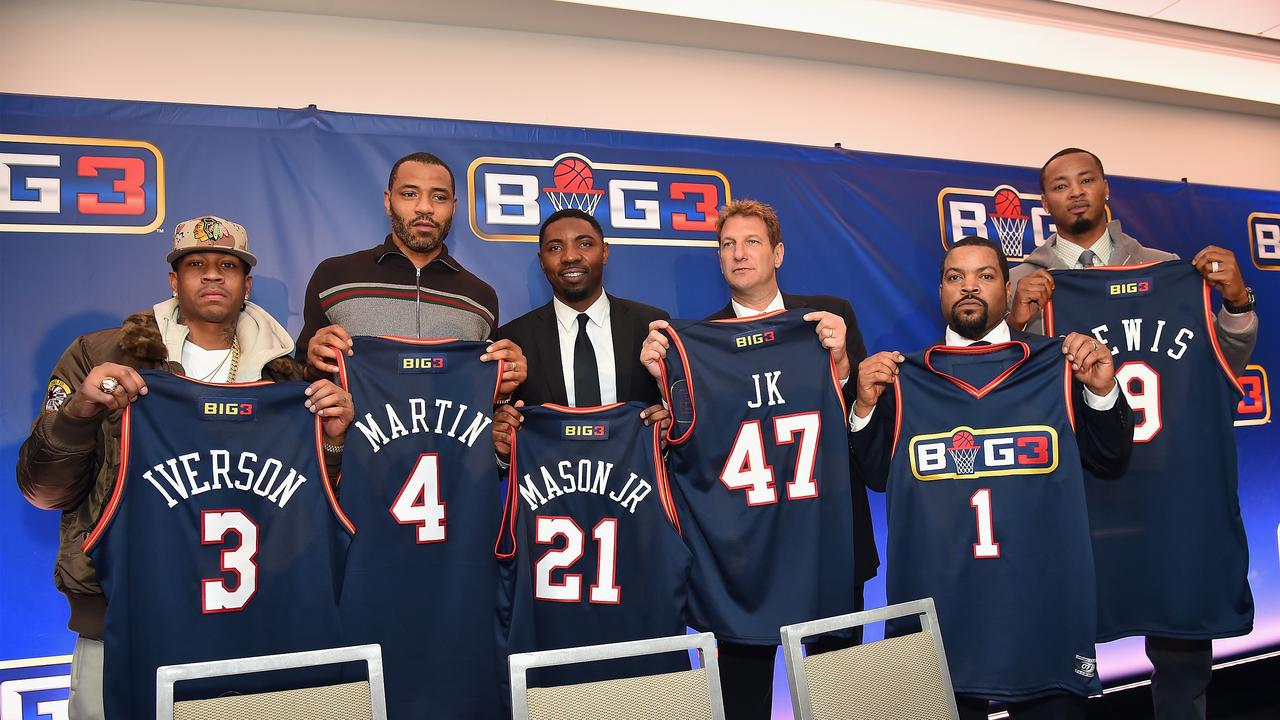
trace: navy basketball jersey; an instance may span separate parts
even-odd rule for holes
[[[350,644],[373,642],[382,646],[389,717],[395,718],[496,718],[503,713],[497,678],[502,671],[497,644],[498,565],[491,550],[503,507],[491,435],[492,410],[502,362],[480,362],[488,342],[355,337],[352,357],[340,355],[340,380],[353,396],[356,416],[347,436],[341,490],[345,509],[361,531],[351,547],[341,602],[344,633]]]
[[[120,471],[108,506],[84,544],[106,596],[104,702],[107,720],[134,720],[155,715],[156,669],[163,665],[318,649],[340,645],[337,604],[343,564],[353,529],[337,504],[321,458],[319,420],[304,407],[306,383],[207,384],[161,371],[142,370],[148,393],[127,408],[122,417]],[[200,697],[280,688],[256,685],[256,679],[227,678],[178,686]]]
[[[854,611],[852,500],[850,484],[846,412],[832,360],[817,338],[813,323],[802,320],[806,310],[789,310],[747,318],[713,321],[673,321],[667,330],[671,347],[663,367],[663,389],[675,421],[669,430],[669,468],[685,539],[693,554],[690,608],[690,625],[736,643],[777,645],[782,625]]]
[[[1098,577],[1098,639],[1107,640],[1136,634],[1201,639],[1242,635],[1251,631],[1254,611],[1248,580],[1248,553],[1237,493],[1237,457],[1232,413],[1242,394],[1217,345],[1208,286],[1188,260],[1157,264],[1055,272],[1055,297],[1045,312],[1047,333],[1089,333],[1112,351],[1118,379],[1135,413],[1134,446],[1126,475],[1116,480],[1085,479]]]
[[[1095,588],[1082,470],[1072,417],[1071,374],[1059,341],[1038,339],[978,347],[935,347],[905,357],[895,388],[898,408],[886,500],[888,536],[886,591],[890,604],[931,597],[936,603],[954,689],[958,693],[1004,701],[1022,701],[1061,691],[1082,695],[1100,692],[1094,652]],[[897,634],[904,626],[890,623],[889,634]]]
[[[522,410],[525,419],[512,438],[513,454],[503,526],[495,551],[504,562],[504,618],[510,653],[684,635],[689,553],[682,540],[663,465],[658,424],[647,428],[639,415],[646,405],[631,401],[592,409],[545,405]],[[546,686],[690,669],[687,652],[639,657],[631,660],[542,671],[530,684]]]

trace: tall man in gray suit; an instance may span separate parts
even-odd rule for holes
[[[1055,222],[1056,232],[1011,272],[1014,294],[1008,325],[1034,333],[1043,334],[1042,309],[1053,295],[1054,281],[1049,269],[1071,269],[1105,265],[1117,266],[1178,259],[1176,255],[1143,246],[1122,231],[1119,221],[1106,222],[1106,205],[1110,193],[1101,160],[1091,152],[1077,148],[1067,148],[1053,155],[1041,169],[1040,178],[1044,206]],[[1212,641],[1150,636],[1146,638],[1146,652],[1153,664],[1152,689],[1156,717],[1165,720],[1206,717],[1205,691],[1211,678]],[[1210,244],[1195,255],[1191,263],[1222,296],[1223,304],[1215,319],[1215,332],[1225,360],[1235,375],[1242,375],[1257,340],[1258,323],[1252,290],[1246,286],[1233,252]]]

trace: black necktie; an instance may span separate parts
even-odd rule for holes
[[[597,406],[601,404],[600,383],[595,352],[587,331],[587,325],[590,319],[585,313],[580,313],[577,317],[579,327],[574,348],[574,369],[575,407]]]

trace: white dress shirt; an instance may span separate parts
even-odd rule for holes
[[[1103,396],[1098,396],[1086,387],[1083,389],[1084,401],[1090,408],[1101,411],[1109,410],[1114,407],[1120,392],[1119,384],[1115,383],[1110,392]],[[1002,321],[979,340],[994,344],[1006,343],[1011,341],[1010,331],[1006,322]],[[948,326],[946,330],[944,344],[949,347],[966,347],[978,342],[961,336]],[[868,425],[874,413],[874,408],[864,417],[857,417],[851,407],[849,418],[850,431],[859,432]]]
[[[1080,255],[1087,249],[1092,250],[1097,257],[1099,265],[1109,265],[1114,247],[1108,228],[1104,226],[1102,234],[1087,248],[1063,239],[1059,236],[1053,247],[1054,252],[1067,268],[1079,269],[1083,267],[1080,263]]]
[[[781,292],[779,290],[769,304],[762,310],[755,310],[739,303],[731,298],[731,306],[736,317],[740,318],[758,315],[785,309]]]
[[[610,306],[607,295],[602,291],[600,297],[584,311],[588,315],[587,334],[593,346],[600,383],[601,404],[608,405],[617,401],[616,375],[610,316]],[[579,327],[577,318],[580,313],[553,296],[552,304],[556,315],[562,371],[569,405],[577,407],[574,379],[574,353]]]

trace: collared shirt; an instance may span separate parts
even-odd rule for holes
[[[960,335],[948,326],[946,330],[944,344],[948,347],[966,347],[978,342],[984,341],[991,344],[997,344],[1011,342],[1010,328],[1005,321],[1001,321],[978,341],[968,339]],[[1115,383],[1110,392],[1103,396],[1098,396],[1086,387],[1083,390],[1084,401],[1091,409],[1105,411],[1114,407],[1120,392],[1119,384]],[[850,408],[849,423],[851,432],[859,432],[869,424],[875,410],[874,406],[865,417],[858,417]]]
[[[616,377],[612,336],[610,306],[607,295],[602,291],[600,297],[583,312],[588,316],[587,333],[594,351],[600,383],[601,404],[607,405],[617,401]],[[577,406],[574,378],[574,354],[579,325],[577,318],[580,313],[553,296],[552,304],[556,315],[561,364],[569,406]]]
[[[1102,233],[1087,249],[1073,242],[1065,240],[1059,235],[1053,246],[1054,252],[1068,268],[1078,269],[1082,266],[1079,259],[1085,249],[1093,250],[1098,259],[1098,264],[1109,265],[1114,246],[1108,228],[1104,225]]]
[[[735,316],[739,318],[748,317],[785,309],[781,292],[779,290],[769,304],[762,310],[755,310],[739,303],[731,298],[731,306],[734,312]]]

